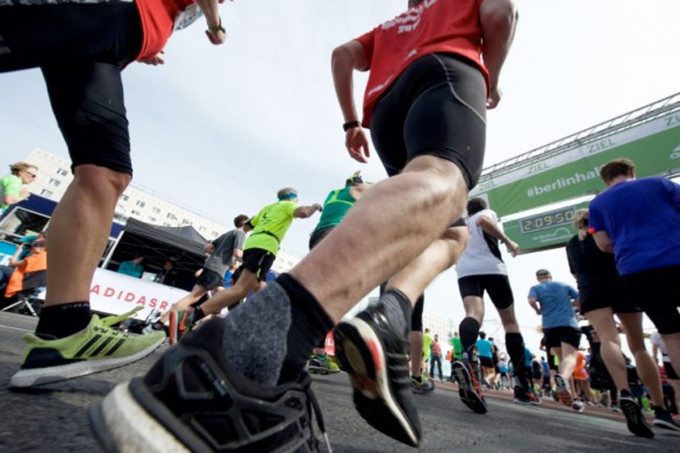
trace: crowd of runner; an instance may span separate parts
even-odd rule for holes
[[[580,217],[578,241],[567,247],[579,290],[553,280],[549,269],[540,269],[526,301],[542,319],[546,360],[535,367],[515,315],[515,302],[500,242],[515,256],[520,247],[500,229],[496,213],[480,198],[467,199],[483,168],[487,112],[501,102],[500,74],[514,38],[518,15],[511,0],[409,0],[408,11],[333,50],[332,72],[349,157],[365,163],[370,156],[366,127],[388,177],[358,194],[356,175],[328,196],[324,205],[298,206],[295,188],[280,189],[277,200],[246,220],[236,221],[236,232],[211,245],[226,256],[217,272],[210,257],[193,293],[167,313],[174,342],[144,376],[119,385],[89,412],[92,428],[107,450],[147,451],[151,445],[162,450],[316,451],[319,445],[312,418],[325,430],[307,370],[312,359],[317,370],[329,365],[321,347],[329,331],[333,332],[337,364],[350,377],[355,407],[368,424],[388,436],[417,448],[423,434],[413,395],[433,391],[424,373],[423,344],[437,365],[442,353],[423,331],[424,291],[437,275],[455,264],[465,315],[458,327],[460,347],[453,351],[452,375],[462,402],[478,415],[489,411],[482,387],[509,386],[518,405],[538,405],[546,392],[577,412],[598,401],[587,373],[588,359],[579,351],[581,333],[575,308],[590,321],[590,367],[598,376],[597,390],[610,394],[607,404],[617,404],[634,435],[654,437],[642,411],[648,406],[658,427],[679,430],[664,395],[658,368],[643,344],[641,313],[646,313],[658,330],[657,348],[665,354],[664,367],[670,381],[680,368],[680,317],[675,283],[680,275],[680,186],[660,177],[635,180],[635,164],[621,158],[603,165],[600,176],[609,188],[592,200],[585,225]],[[172,32],[204,14],[211,45],[225,42],[218,0],[139,1],[91,3],[11,2],[2,5],[0,71],[41,67],[54,112],[71,154],[75,177],[50,221],[46,302],[35,333],[24,335],[27,344],[19,371],[11,378],[11,387],[27,388],[122,366],[152,353],[166,338],[162,329],[138,336],[123,333],[112,327],[127,315],[102,318],[90,312],[89,286],[107,237],[116,202],[132,178],[121,72],[132,61],[162,64],[161,50]],[[331,213],[315,231],[315,242],[301,262],[269,284],[261,284],[293,219],[310,217],[323,209]],[[506,357],[481,334],[487,294],[504,324]],[[233,258],[243,259],[239,278],[191,310],[197,294],[218,286]],[[353,72],[369,71],[362,115],[354,104]],[[614,314],[619,318],[636,363],[637,381],[621,352]],[[380,285],[380,298],[351,318],[344,317],[360,300]],[[184,335],[177,334],[178,318],[186,328],[186,312],[197,327]],[[223,316],[217,314],[246,297],[247,301]]]

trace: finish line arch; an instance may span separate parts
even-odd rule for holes
[[[485,169],[477,186],[470,193],[470,197],[483,197],[501,219],[506,234],[519,245],[522,254],[563,246],[576,232],[571,225],[574,212],[578,209],[587,207],[591,199],[606,188],[599,176],[599,168],[612,159],[625,157],[635,161],[638,177],[660,176],[671,177],[680,174],[680,92],[668,97],[510,159]]]

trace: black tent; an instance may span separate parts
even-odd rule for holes
[[[205,259],[204,249],[209,242],[191,226],[177,227],[167,227],[149,224],[130,218],[127,222],[123,231],[109,253],[105,261],[105,269],[116,270],[121,262],[131,260],[140,256],[145,256],[144,265],[146,271],[156,273],[160,271],[166,260],[171,260],[178,275],[177,282],[174,286],[190,290],[195,280],[193,273],[202,267]]]

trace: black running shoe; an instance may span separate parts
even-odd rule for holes
[[[540,400],[534,393],[527,390],[519,385],[514,387],[514,396],[513,401],[518,404],[525,405],[540,405]]]
[[[466,359],[462,359],[453,363],[452,367],[452,371],[459,386],[459,394],[462,402],[472,410],[477,413],[483,414],[487,412],[487,406],[484,398],[482,394],[481,388],[470,363]]]
[[[625,417],[627,422],[627,426],[630,432],[640,437],[653,438],[654,434],[644,417],[639,406],[631,396],[627,395],[622,395],[619,399],[619,406]]]
[[[398,332],[390,320],[393,316],[402,316],[402,313],[388,313],[383,305],[376,304],[370,306],[351,320],[339,323],[334,330],[336,356],[340,361],[342,369],[348,372],[354,392],[354,404],[361,416],[372,426],[383,433],[406,444],[417,447],[421,439],[421,428],[416,409],[414,405],[409,376],[408,358],[409,344],[407,340],[408,331]]]
[[[311,380],[306,372],[298,382],[282,385],[272,388],[260,386],[235,373],[226,362],[221,348],[225,324],[219,318],[204,323],[199,330],[185,336],[180,344],[168,350],[145,376],[117,386],[103,401],[90,410],[90,424],[105,451],[156,451],[227,452],[237,451],[316,452],[319,446],[311,422],[313,409],[320,428],[325,437],[325,428],[319,407],[310,388]]]

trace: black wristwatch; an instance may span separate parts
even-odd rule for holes
[[[343,124],[343,129],[345,132],[353,128],[360,127],[360,122],[358,121],[353,121]]]
[[[226,30],[223,28],[221,18],[220,16],[219,20],[219,24],[216,26],[208,26],[209,31],[213,33],[216,33],[220,31],[224,33],[226,33]]]

